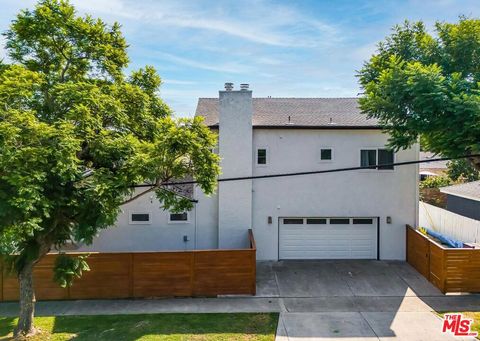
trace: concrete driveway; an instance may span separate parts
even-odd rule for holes
[[[277,335],[277,340],[389,340],[462,340],[442,333],[442,320],[431,311],[454,311],[471,310],[475,311],[480,309],[480,297],[476,295],[468,296],[445,296],[405,262],[365,261],[350,261],[305,261],[271,262],[259,263],[257,269],[257,294],[261,297],[278,297],[281,308],[281,312]]]

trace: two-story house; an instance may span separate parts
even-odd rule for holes
[[[104,231],[87,250],[108,251],[150,251],[170,249],[238,248],[245,246],[247,230],[253,228],[257,244],[257,259],[273,260],[282,259],[405,259],[405,224],[415,225],[417,218],[418,186],[418,165],[384,166],[350,171],[228,181],[220,181],[216,195],[205,196],[198,187],[190,190],[195,209],[183,214],[171,214],[162,210],[157,200],[148,195],[124,206],[115,228]],[[196,116],[203,116],[207,125],[219,133],[218,153],[221,157],[222,179],[228,178],[293,173],[362,166],[379,165],[405,161],[418,160],[418,146],[395,153],[386,148],[388,137],[374,119],[369,119],[359,111],[357,98],[254,98],[247,85],[242,85],[240,90],[233,90],[230,82],[224,91],[219,91],[219,98],[199,98]]]

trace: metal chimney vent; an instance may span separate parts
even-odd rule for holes
[[[240,84],[240,89],[243,91],[245,91],[249,89],[249,84],[243,83],[244,84]]]
[[[229,82],[225,83],[225,90],[228,91],[232,91],[233,89],[233,83]]]

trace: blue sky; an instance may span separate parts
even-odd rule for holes
[[[480,0],[440,0],[374,1],[370,0],[348,1],[299,1],[227,0],[223,1],[135,0],[73,0],[80,13],[89,13],[110,23],[117,21],[122,24],[124,33],[129,44],[130,70],[149,64],[157,68],[163,80],[161,95],[179,116],[193,116],[198,97],[215,97],[225,82],[250,83],[255,97],[335,97],[356,96],[359,90],[354,73],[375,50],[376,43],[388,35],[392,26],[405,20],[423,20],[431,28],[435,21],[456,21],[461,14],[473,17],[480,17]],[[35,1],[2,0],[2,9],[0,13],[0,31],[5,31],[20,8],[33,7]],[[3,43],[0,39],[0,58],[4,57]]]

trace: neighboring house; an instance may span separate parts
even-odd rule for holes
[[[422,181],[429,177],[433,176],[437,176],[444,175],[447,170],[447,161],[433,161],[431,162],[420,163],[419,170],[420,180]],[[428,160],[433,159],[440,158],[442,157],[431,152],[420,152],[420,160]]]
[[[382,167],[344,172],[219,182],[217,193],[206,197],[199,188],[195,187],[192,198],[196,200],[193,210],[185,215],[173,215],[160,209],[158,201],[152,196],[145,196],[124,206],[115,228],[104,231],[88,250],[129,250],[144,251],[174,249],[211,248],[241,248],[247,246],[247,229],[253,228],[257,246],[257,260],[299,259],[405,259],[405,224],[416,225],[418,196],[418,164],[396,167]],[[242,85],[242,90],[234,91],[226,83],[226,91],[219,91],[219,98],[199,98],[196,115],[204,117],[207,125],[219,133],[218,151],[221,158],[222,178],[243,177],[300,172],[418,160],[418,146],[394,153],[385,147],[388,137],[374,119],[369,119],[360,112],[356,98],[253,98],[247,85]]]
[[[446,209],[450,211],[472,219],[480,220],[480,181],[476,181],[474,182],[466,183],[440,188],[441,192],[447,195]]]

